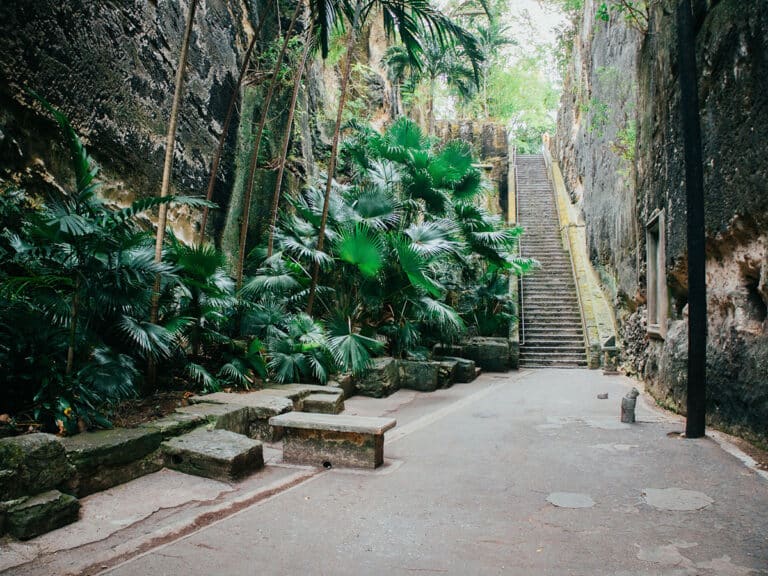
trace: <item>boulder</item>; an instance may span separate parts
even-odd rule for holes
[[[436,390],[440,386],[439,381],[439,365],[437,362],[417,361],[406,361],[402,360],[398,362],[400,387],[408,389],[427,392]]]
[[[67,460],[65,448],[57,437],[49,434],[36,433],[32,434],[0,439],[0,501],[12,500],[27,495],[40,493],[60,485],[70,478],[74,472],[74,468]]]
[[[78,520],[80,504],[77,499],[71,495],[63,494],[56,490],[50,490],[29,498],[23,498],[8,507],[6,519],[6,527],[9,533],[19,539],[24,540],[32,538],[74,522]]]
[[[473,337],[461,345],[447,345],[439,344],[435,346],[434,351],[435,356],[457,356],[473,360],[477,366],[486,371],[495,372],[506,372],[511,368],[510,353],[510,346],[507,338],[499,337]]]
[[[224,430],[210,430],[203,428],[162,443],[166,466],[181,472],[228,482],[239,480],[263,467],[263,450],[261,442],[249,438],[245,436]]]
[[[356,381],[356,389],[359,394],[366,396],[381,398],[390,395],[399,389],[399,375],[397,362],[394,358],[388,357],[374,359],[372,367],[362,376]]]

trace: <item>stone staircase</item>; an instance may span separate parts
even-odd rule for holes
[[[552,187],[547,176],[545,163],[542,155],[517,155],[517,194],[519,222],[525,229],[521,245],[522,256],[535,258],[543,265],[539,271],[521,280],[522,291],[520,367],[537,367],[573,368],[587,366],[586,350],[579,304],[571,265],[570,254],[563,248],[560,235],[558,217]]]

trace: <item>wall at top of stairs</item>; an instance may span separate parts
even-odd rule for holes
[[[648,34],[629,28],[619,17],[606,24],[594,18],[599,1],[587,0],[579,20],[559,120],[554,156],[560,161],[573,202],[583,213],[590,256],[617,311],[625,370],[643,378],[658,401],[674,409],[684,411],[687,358],[685,197],[680,126],[676,46],[676,1],[653,1]],[[765,441],[768,415],[768,221],[768,156],[764,153],[768,134],[768,12],[765,1],[722,0],[696,3],[697,41],[706,192],[709,309],[708,408],[711,422]],[[666,251],[663,264],[667,279],[667,334],[662,338],[647,334],[647,281],[646,226],[658,210],[664,210]]]

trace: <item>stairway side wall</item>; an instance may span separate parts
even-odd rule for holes
[[[657,1],[650,17],[650,33],[645,35],[617,20],[607,24],[595,20],[596,2],[587,0],[576,38],[560,114],[555,156],[560,160],[573,202],[583,211],[590,256],[617,311],[625,369],[643,378],[659,403],[683,412],[685,405],[687,354],[687,299],[685,201],[676,53],[676,1]],[[699,4],[698,62],[705,168],[709,325],[708,370],[708,408],[711,422],[768,442],[768,319],[768,158],[764,152],[768,136],[768,1],[721,0]],[[668,299],[663,302],[668,317],[664,339],[647,334],[647,281],[646,226],[658,209],[664,209],[665,269]],[[621,81],[633,86],[623,98]],[[617,67],[621,74],[615,78],[609,67]]]

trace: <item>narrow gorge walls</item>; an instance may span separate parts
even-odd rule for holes
[[[675,1],[651,0],[647,27],[632,25],[614,13],[609,23],[596,19],[599,2],[587,0],[573,40],[573,49],[559,120],[555,154],[561,161],[572,198],[583,212],[591,258],[601,274],[605,289],[613,298],[620,324],[625,369],[645,379],[651,391],[662,404],[683,411],[685,404],[687,350],[687,297],[684,175],[678,103]],[[765,441],[768,437],[768,321],[768,158],[765,153],[768,140],[768,1],[721,0],[697,3],[699,83],[705,167],[709,325],[708,376],[708,406],[710,421]]]

